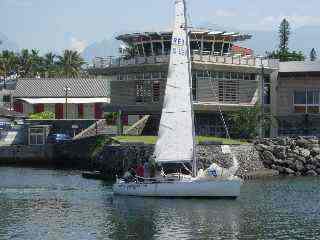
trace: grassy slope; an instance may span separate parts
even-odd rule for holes
[[[112,138],[114,139],[121,142],[143,142],[147,144],[155,144],[157,137],[155,136],[119,136]],[[248,142],[238,140],[228,139],[223,138],[215,137],[198,136],[197,139],[198,142],[210,141],[221,142],[224,144],[244,144]]]

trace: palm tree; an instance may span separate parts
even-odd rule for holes
[[[28,49],[22,49],[18,57],[19,65],[19,75],[22,77],[27,77],[29,75],[31,67],[31,57]]]
[[[45,77],[52,77],[56,76],[58,71],[56,62],[56,58],[57,56],[51,52],[50,52],[46,54],[45,54],[43,59],[43,63],[45,71]]]
[[[65,50],[62,56],[58,56],[58,60],[59,59],[57,64],[61,67],[62,75],[66,77],[76,77],[80,75],[82,65],[86,63],[77,51],[67,50]]]
[[[17,73],[18,64],[18,60],[14,52],[13,52],[6,50],[0,54],[0,75],[2,75],[4,79],[3,83],[4,87],[5,89],[6,87],[6,78],[11,74]]]

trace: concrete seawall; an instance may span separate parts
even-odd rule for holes
[[[18,145],[14,145],[10,146],[0,146],[0,165],[7,165],[11,164],[20,165],[30,165],[34,166],[43,165],[50,165],[54,164],[53,159],[53,146],[49,145],[43,146],[38,146]]]

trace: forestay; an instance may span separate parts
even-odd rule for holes
[[[191,88],[190,65],[190,58],[189,39],[187,27],[187,22],[185,12],[185,4],[184,0],[175,0],[175,25],[173,33],[171,50],[168,76],[162,113],[159,131],[159,137],[155,149],[156,162],[189,162],[194,160],[194,137],[193,116],[191,102]]]

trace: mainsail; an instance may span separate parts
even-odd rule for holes
[[[172,37],[172,42],[169,67],[168,75],[160,125],[159,129],[158,140],[155,147],[155,152],[156,162],[167,163],[190,162],[194,160],[194,129],[191,94],[190,53],[189,37],[188,34],[185,4],[185,0],[175,0],[175,25]]]

